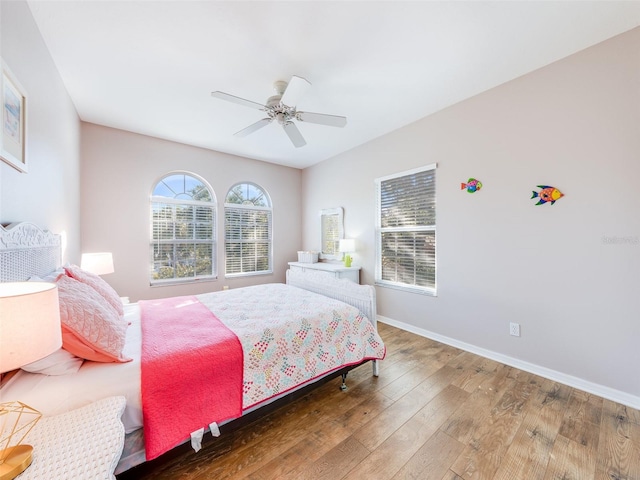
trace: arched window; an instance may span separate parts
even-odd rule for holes
[[[250,183],[239,183],[230,189],[225,199],[225,252],[226,256],[225,273],[227,277],[256,274],[272,273],[272,206],[268,194],[258,185]]]
[[[212,189],[204,180],[191,173],[183,172],[172,172],[160,179],[153,188],[150,203],[151,231],[150,254],[151,252],[150,279],[151,284],[163,284],[217,278],[216,253],[216,200]]]

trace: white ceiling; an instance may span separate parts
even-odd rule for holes
[[[560,2],[524,1],[515,2],[399,1],[254,1],[28,1],[37,23],[81,119],[85,121],[242,156],[299,168],[310,166],[458,102],[640,25],[640,1]],[[297,124],[308,145],[296,149],[276,122],[247,137],[237,138],[232,134],[265,116],[262,112],[210,97],[216,89],[263,104],[272,94],[275,80],[287,80],[293,75],[303,76],[313,84],[298,104],[299,110],[347,116],[348,123],[344,129],[312,124]]]

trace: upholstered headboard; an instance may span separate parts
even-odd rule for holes
[[[0,226],[0,282],[17,281],[26,281],[32,276],[43,276],[53,271],[61,265],[61,237],[30,223],[24,222],[11,224],[6,227]]]

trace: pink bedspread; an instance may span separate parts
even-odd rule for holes
[[[240,340],[209,309],[192,296],[187,296],[141,302],[142,348],[141,382],[146,458],[151,460],[189,438],[190,433],[210,424],[241,416],[243,391],[243,354]]]

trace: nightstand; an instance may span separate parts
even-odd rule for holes
[[[360,283],[360,273],[361,267],[346,267],[341,263],[313,263],[289,262],[288,264],[291,270],[310,270],[323,272],[336,278],[342,278],[347,279],[355,283]]]

